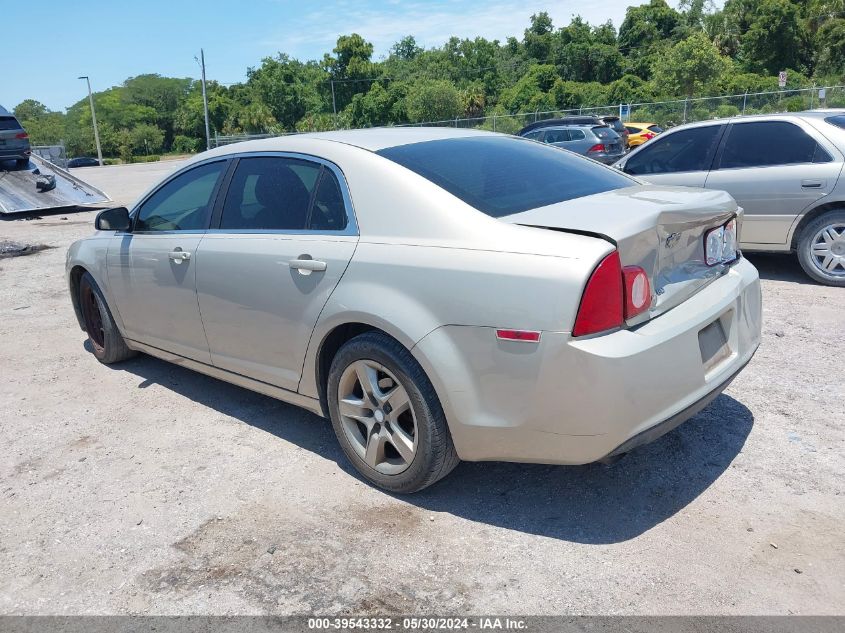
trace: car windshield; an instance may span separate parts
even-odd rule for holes
[[[484,136],[422,142],[382,149],[377,153],[426,178],[475,208],[492,217],[501,217],[581,197],[635,185],[635,180],[566,151],[518,138],[499,136]]]
[[[596,127],[592,128],[593,133],[599,138],[603,140],[614,140],[619,138],[619,135],[613,130],[608,127],[602,127]]]
[[[15,117],[7,116],[0,116],[0,130],[17,130],[22,129],[20,125]]]

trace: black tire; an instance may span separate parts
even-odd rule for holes
[[[79,304],[89,341],[96,359],[105,364],[116,363],[134,357],[138,353],[128,348],[116,325],[100,289],[91,275],[87,272],[82,275],[79,288]]]
[[[834,225],[845,227],[845,209],[824,213],[811,221],[803,228],[799,237],[797,248],[797,254],[799,262],[806,274],[819,283],[830,286],[845,287],[845,271],[841,267],[837,269],[838,274],[828,274],[818,267],[812,252],[813,243],[820,230],[827,226]]]
[[[355,468],[368,480],[380,488],[395,493],[412,493],[424,489],[444,477],[456,467],[459,461],[440,402],[431,383],[420,365],[407,349],[394,339],[381,332],[367,332],[352,339],[340,348],[332,361],[328,377],[328,406],[333,428],[343,451]],[[374,361],[387,369],[405,390],[415,418],[416,449],[412,460],[405,470],[397,474],[385,474],[370,466],[354,449],[341,420],[338,397],[341,378],[345,370],[357,361]]]
[[[19,169],[24,169],[28,167],[29,161],[29,159],[16,159],[15,164],[16,162],[16,167]]]

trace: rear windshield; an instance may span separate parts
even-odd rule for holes
[[[419,174],[470,205],[492,217],[500,217],[576,198],[635,185],[636,182],[625,176],[567,151],[517,138],[500,136],[476,137],[448,139],[416,143],[383,149],[377,153]]]
[[[595,127],[591,129],[595,135],[599,138],[603,140],[611,140],[618,139],[619,135],[613,130],[608,127]]]
[[[845,115],[838,115],[825,118],[826,122],[841,128],[845,129]]]
[[[658,134],[663,132],[664,130],[660,126],[656,125],[652,125],[647,128],[651,131]]]
[[[15,130],[22,129],[20,125],[15,117],[7,116],[0,116],[0,130]]]

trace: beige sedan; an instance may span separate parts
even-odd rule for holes
[[[329,416],[345,453],[364,478],[394,492],[414,492],[436,482],[463,460],[499,460],[575,464],[610,459],[663,434],[708,404],[749,361],[760,341],[761,299],[757,272],[736,248],[742,218],[733,199],[723,192],[648,185],[590,160],[528,140],[483,132],[418,128],[308,134],[236,144],[201,154],[146,193],[131,209],[110,209],[98,215],[95,234],[72,245],[66,262],[73,307],[99,361],[113,364],[141,351]]]

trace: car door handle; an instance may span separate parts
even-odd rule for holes
[[[825,181],[821,180],[808,180],[806,179],[801,181],[802,188],[820,188],[825,185]]]
[[[179,248],[169,253],[169,258],[176,263],[180,264],[184,261],[190,260],[191,256],[191,252],[184,251]]]
[[[325,271],[327,267],[326,262],[309,258],[297,258],[289,262],[290,268],[298,270],[303,274],[308,274],[311,272],[316,272]]]

